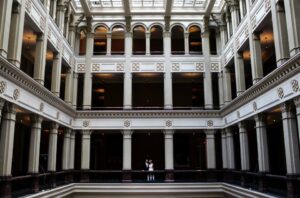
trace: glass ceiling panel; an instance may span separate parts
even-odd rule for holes
[[[80,0],[74,0],[74,1],[76,8],[78,8],[82,7],[81,2],[80,4]]]
[[[175,7],[203,7],[205,4],[206,0],[174,0],[173,5]]]
[[[111,8],[115,7],[118,8],[123,6],[122,0],[89,0],[90,6],[92,7],[96,7]]]
[[[131,4],[132,2],[132,7],[164,7],[164,4],[165,0],[132,0]]]

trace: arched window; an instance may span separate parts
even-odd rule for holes
[[[107,46],[107,38],[106,34],[107,32],[107,28],[103,26],[99,26],[95,29],[94,44],[94,55],[104,55],[106,54]]]
[[[210,54],[213,55],[217,55],[217,46],[216,37],[216,33],[215,29],[210,29],[209,39],[210,43]]]
[[[145,28],[144,27],[139,25],[139,26],[134,27],[133,32],[133,54],[136,55],[145,55],[146,47],[145,30]]]
[[[201,30],[199,27],[195,26],[191,26],[189,29],[189,50],[190,54],[201,54],[203,53],[202,49],[202,45]]]
[[[123,55],[124,53],[124,28],[121,26],[115,26],[112,30],[112,36],[111,49],[111,53],[114,54],[119,55]]]
[[[82,31],[81,29],[80,33],[80,37],[79,40],[80,38],[79,47],[79,55],[85,55],[86,53],[86,34],[83,29]]]
[[[172,54],[184,54],[184,29],[180,26],[175,26],[172,28],[171,35],[171,46]]]
[[[163,54],[163,31],[161,27],[159,26],[153,26],[150,31],[151,32],[150,41],[150,53],[153,54],[159,54],[159,55]]]

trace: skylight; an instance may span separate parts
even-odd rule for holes
[[[164,1],[166,0],[132,0],[132,7],[164,7]]]
[[[123,6],[122,1],[123,0],[90,0],[89,3],[90,1],[90,6],[93,7],[99,7],[108,8],[117,7],[121,7]]]
[[[174,0],[173,5],[175,7],[202,7],[204,6],[206,1],[204,0]]]

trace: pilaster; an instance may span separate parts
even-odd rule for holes
[[[123,104],[123,108],[126,109],[131,109],[132,107],[132,82],[131,65],[131,61],[130,61],[132,54],[132,33],[130,32],[126,32],[125,35],[125,49],[126,63],[124,77],[124,89]]]
[[[64,99],[67,104],[72,105],[72,92],[73,88],[72,86],[73,76],[73,72],[72,68],[67,68],[66,74],[65,87],[65,97]]]
[[[245,80],[244,62],[243,57],[241,53],[242,52],[236,52],[235,56],[234,57],[235,66],[236,88],[237,92],[237,96],[241,95],[245,90],[246,89]]]
[[[36,174],[39,173],[39,168],[40,150],[40,143],[41,137],[42,123],[43,119],[41,116],[37,115],[32,115],[31,117],[32,123],[30,139],[29,157],[28,164],[28,173],[32,174]]]
[[[73,90],[72,95],[72,104],[73,108],[75,108],[76,110],[77,105],[77,101],[78,85],[78,73],[73,72],[73,82],[72,86]]]
[[[255,129],[256,127],[257,145],[258,156],[259,172],[265,173],[263,172],[269,172],[270,168],[269,167],[269,163],[268,144],[267,139],[266,120],[266,115],[264,114],[258,114],[254,117],[255,119],[256,124]]]
[[[60,95],[61,76],[62,58],[61,53],[59,52],[57,53],[55,53],[53,58],[52,71],[51,88],[51,92],[53,93],[59,97]]]
[[[132,131],[130,130],[123,130],[122,135],[123,133],[123,170],[130,170],[132,169],[131,165],[132,159]]]
[[[248,134],[248,133],[245,126],[244,122],[240,122],[238,123],[239,131],[240,147],[241,165],[241,170],[244,171],[249,171],[250,169],[249,152]]]
[[[233,134],[231,129],[229,128],[224,129],[226,130],[226,138],[227,154],[227,164],[228,162],[227,168],[229,169],[233,169],[231,170],[235,169],[235,157],[234,152],[235,154],[234,147]]]
[[[185,55],[189,55],[189,32],[185,32],[184,35],[184,45]]]
[[[222,149],[222,167],[223,169],[227,169],[228,167],[227,150],[226,132],[225,128],[223,131],[222,129],[221,137],[222,141],[221,139]]]
[[[44,85],[45,68],[46,60],[47,42],[47,37],[45,34],[41,33],[40,32],[37,36],[36,45],[35,55],[34,70],[34,76],[33,78],[39,83],[43,85]]]
[[[263,78],[263,66],[262,59],[261,46],[260,37],[259,33],[254,33],[249,36],[250,44],[251,61],[251,65],[252,75],[253,84],[255,84],[260,80]]]
[[[232,97],[231,84],[231,76],[230,71],[228,67],[224,67],[223,70],[223,74],[224,90],[224,104],[227,105],[232,101]]]
[[[214,130],[207,130],[205,131],[206,137],[206,147],[207,165],[207,169],[216,169],[216,159],[215,142],[215,135],[216,131]]]
[[[62,170],[69,170],[70,156],[70,141],[71,129],[65,129],[64,135],[63,146],[62,164]]]
[[[90,141],[91,131],[89,130],[83,130],[82,133],[82,145],[81,156],[81,170],[89,170],[90,168]]]
[[[165,64],[164,83],[164,108],[167,109],[172,109],[173,107],[173,100],[172,85],[172,81],[171,64],[170,59],[171,51],[171,47],[170,49],[171,43],[171,36],[170,32],[164,32],[164,37],[163,35],[164,42],[164,46]]]
[[[0,55],[6,58],[7,56],[9,40],[11,20],[11,12],[13,4],[13,1],[11,0],[1,0],[0,3],[0,33],[1,31],[0,38]]]
[[[13,5],[12,13],[11,18],[11,22],[9,38],[9,42],[7,58],[14,65],[19,68],[21,63],[21,57],[22,47],[23,41],[22,43],[23,37],[24,24],[25,12],[25,1],[20,1],[22,2],[15,2]]]
[[[224,104],[224,96],[223,81],[223,73],[221,72],[219,73],[218,74],[218,79],[219,95],[219,107],[220,109],[223,108]]]
[[[150,55],[150,41],[151,33],[150,32],[146,32],[145,34],[146,38],[146,55]]]
[[[57,147],[57,139],[58,129],[59,125],[56,123],[51,123],[50,129],[49,140],[48,158],[48,171],[51,172],[55,172],[56,170],[56,165]]]
[[[294,174],[299,174],[300,172],[300,165],[299,146],[296,119],[295,114],[292,110],[292,106],[291,103],[283,103],[281,106],[282,117],[283,129],[284,137],[285,153],[287,172],[287,174],[291,175]]]

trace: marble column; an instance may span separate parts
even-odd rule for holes
[[[75,108],[76,110],[77,105],[77,101],[78,85],[78,73],[73,72],[73,81],[72,88],[73,86],[72,97],[72,104],[73,108]]]
[[[72,96],[73,84],[72,86],[73,80],[73,73],[72,68],[68,68],[67,67],[66,72],[65,89],[64,87],[65,91],[65,93],[64,100],[67,104],[72,105]]]
[[[51,172],[55,172],[56,170],[56,165],[57,147],[57,141],[58,129],[59,125],[56,123],[51,123],[50,130],[49,139],[48,156],[48,171]]]
[[[146,55],[150,55],[150,41],[151,33],[150,32],[146,32],[145,34],[146,38]]]
[[[226,19],[227,31],[228,40],[230,40],[232,33],[231,17],[231,15],[227,13],[226,15]]]
[[[209,38],[210,36],[208,28],[206,31],[202,33],[202,40],[203,46],[202,44],[203,49],[203,53],[205,61],[205,73],[203,73],[204,79],[204,103],[205,109],[213,109],[213,101],[212,82],[212,77],[210,69],[210,45]]]
[[[91,65],[92,64],[91,60],[93,55],[94,35],[93,33],[89,32],[87,33],[86,44],[86,59],[84,78],[84,90],[83,105],[83,109],[91,109],[92,95],[92,80]]]
[[[3,110],[2,122],[1,127],[0,150],[0,176],[9,177],[11,176],[12,161],[14,138],[15,129],[16,113],[16,108],[14,104],[13,104],[7,103],[9,104],[6,104]]]
[[[299,96],[295,98],[294,99],[294,103],[296,108],[296,112],[297,122],[298,130],[299,144],[300,142],[300,96]]]
[[[216,131],[214,130],[207,130],[205,131],[206,137],[206,147],[207,165],[207,169],[216,169],[216,159],[215,142],[215,135]]]
[[[221,47],[222,51],[224,49],[226,44],[228,40],[227,30],[226,28],[226,24],[222,23],[220,26],[220,33],[221,43]]]
[[[132,136],[132,131],[130,130],[123,130],[123,162],[123,170],[131,170],[132,168]]]
[[[244,62],[242,52],[237,52],[234,57],[235,73],[236,80],[236,84],[237,96],[241,95],[246,89],[245,75],[244,66]]]
[[[106,34],[107,42],[106,55],[111,55],[111,49],[112,37],[112,33],[110,32]]]
[[[292,110],[292,107],[291,103],[283,103],[281,106],[282,115],[282,119],[284,138],[285,154],[286,162],[287,174],[290,175],[295,174],[299,174],[300,172],[300,164],[299,145],[297,129],[297,126],[295,114]]]
[[[164,108],[167,109],[172,109],[173,107],[173,102],[172,83],[172,79],[171,64],[170,60],[171,52],[171,33],[169,32],[164,32],[164,38],[163,36],[164,42],[164,46],[165,64],[164,83]]]
[[[240,14],[240,18],[243,19],[243,17],[244,17],[246,13],[244,13],[244,8],[243,7],[244,1],[243,0],[239,0],[239,6]]]
[[[56,23],[58,27],[61,31],[62,32],[64,31],[64,27],[65,13],[65,6],[64,6],[62,1],[58,3],[57,8],[56,19]]]
[[[234,148],[233,133],[231,129],[229,128],[224,129],[226,130],[226,138],[227,154],[227,158],[228,166],[227,164],[228,169],[235,169],[235,157],[234,152],[235,154]]]
[[[41,133],[42,127],[42,123],[43,119],[41,116],[37,115],[32,115],[31,118],[32,122],[30,140],[29,156],[28,165],[28,173],[31,174],[38,174],[39,172],[39,168],[40,150]]]
[[[132,54],[132,33],[130,32],[126,32],[125,35],[125,58],[126,56],[125,64],[124,83],[124,89],[123,104],[123,108],[126,109],[131,109],[132,107],[132,82],[131,63],[131,59],[130,61]]]
[[[75,156],[75,131],[71,131],[70,136],[70,152],[68,160],[69,158],[69,168],[70,170],[74,170]]]
[[[224,96],[223,81],[223,73],[221,72],[219,73],[218,74],[218,79],[219,95],[219,107],[220,109],[223,108],[224,104]]]
[[[70,156],[71,153],[70,148],[70,141],[71,129],[66,129],[64,133],[63,147],[62,160],[62,170],[69,170]]]
[[[227,169],[228,167],[227,150],[226,132],[226,130],[222,130],[221,136],[222,152],[222,167],[223,169]]]
[[[261,46],[260,37],[259,33],[254,33],[250,36],[249,41],[250,39],[250,46],[251,60],[251,64],[252,76],[253,84],[257,83],[259,80],[263,78],[263,64],[262,59]]]
[[[69,26],[69,28],[68,41],[72,49],[75,50],[75,40],[76,30],[76,26],[72,24],[72,25]]]
[[[250,169],[249,152],[248,131],[247,133],[247,131],[244,122],[240,122],[238,123],[239,131],[240,147],[241,165],[241,170],[244,171],[249,171]]]
[[[174,168],[174,155],[173,144],[174,139],[173,138],[174,130],[164,130],[164,145],[165,163],[165,170],[166,172],[165,177],[165,181],[168,182],[173,182],[174,180],[174,176],[173,172]]]
[[[1,0],[0,3],[0,33],[1,31],[0,38],[0,55],[6,58],[7,56],[9,41],[10,32],[11,18],[12,12],[11,12],[13,4],[13,1],[11,0]]]
[[[81,170],[89,170],[90,168],[90,141],[91,131],[89,130],[83,130],[82,133],[82,142],[81,149],[82,147],[81,154]]]
[[[281,66],[289,57],[290,56],[289,51],[288,35],[286,23],[285,19],[286,19],[284,7],[282,3],[283,2],[270,1],[271,5],[272,21],[273,29],[274,41],[276,56],[277,67]]]
[[[59,53],[54,53],[52,68],[52,72],[51,87],[51,92],[58,96],[59,98],[60,94],[61,77],[62,59],[61,53],[57,52]]]
[[[231,75],[230,71],[228,67],[224,67],[223,70],[223,75],[224,91],[224,105],[228,105],[232,100],[232,96],[231,83]]]
[[[269,159],[268,148],[267,135],[266,122],[266,118],[265,114],[258,114],[254,117],[255,119],[256,124],[255,129],[256,127],[257,144],[258,158],[259,172],[266,173],[264,172],[269,172],[270,168],[269,167]]]
[[[289,30],[288,33],[289,44],[290,56],[293,56],[299,52],[300,52],[300,11],[299,13],[300,7],[299,0],[284,0],[284,6],[286,15],[286,19],[287,29]]]
[[[238,26],[240,22],[239,9],[239,7],[237,3],[235,3],[231,5],[230,8],[232,20],[232,26],[233,32],[236,32]]]
[[[46,62],[47,41],[47,37],[42,33],[41,33],[37,35],[36,46],[35,54],[34,69],[34,76],[33,78],[39,83],[43,85],[44,85],[45,68]]]
[[[184,51],[185,55],[189,55],[189,32],[185,32],[184,35]]]
[[[9,61],[17,67],[20,67],[21,61],[22,46],[23,42],[22,43],[23,37],[24,24],[25,12],[25,1],[20,1],[22,2],[14,3],[13,6],[11,20],[10,33],[9,38],[9,42],[7,58]]]
[[[1,98],[0,99],[0,125],[1,127],[2,115],[3,108],[5,104],[5,100]]]
[[[53,20],[55,21],[56,17],[56,10],[57,4],[57,0],[52,0],[50,4],[50,9],[49,13]]]

